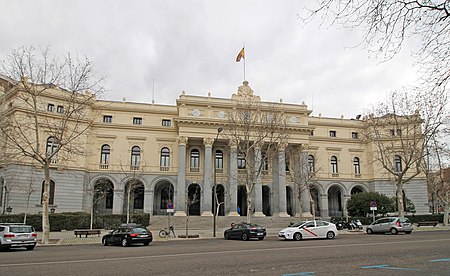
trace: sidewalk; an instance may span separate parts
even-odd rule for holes
[[[50,232],[50,243],[46,245],[41,244],[42,232],[37,232],[38,236],[38,242],[37,246],[49,246],[68,245],[91,244],[101,244],[101,240],[103,235],[107,234],[110,230],[102,230],[100,237],[95,235],[86,237],[76,237],[73,231]],[[199,235],[199,238],[189,238],[192,239],[213,239],[213,234],[211,229],[189,229],[189,235]],[[444,226],[439,223],[436,227],[430,226],[413,227],[413,232],[432,231],[441,231],[450,230],[450,226]],[[162,241],[185,240],[185,238],[160,238],[158,235],[158,231],[152,230],[153,237],[154,241]],[[365,234],[365,230],[339,230],[339,235],[346,235]],[[267,236],[271,236],[276,237],[280,229],[267,229]],[[216,238],[223,238],[223,233],[225,229],[218,229],[216,233]],[[176,235],[185,235],[185,229],[180,229],[175,231]]]

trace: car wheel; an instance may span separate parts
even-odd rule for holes
[[[102,243],[104,246],[108,246],[109,245],[106,238],[104,238],[102,239]]]
[[[390,233],[394,235],[397,234],[398,234],[398,230],[395,228],[391,228],[390,231]]]
[[[335,237],[335,233],[331,231],[329,231],[326,236],[328,240],[329,239],[333,239]]]
[[[260,237],[257,239],[262,240],[264,239],[264,237]]]
[[[228,233],[224,233],[224,237],[227,241],[229,238],[229,234]]]
[[[373,230],[369,228],[368,227],[366,231],[367,233],[368,234],[373,234]]]
[[[35,245],[31,245],[33,246],[26,246],[26,250],[30,251],[34,249],[35,247]]]
[[[243,233],[241,237],[241,238],[243,241],[247,241],[248,239],[248,237],[246,233]]]
[[[299,232],[295,233],[293,236],[293,238],[295,241],[299,241],[303,238],[302,237],[301,233],[297,233]]]
[[[411,231],[405,231],[406,234],[411,234],[413,232]]]
[[[145,246],[147,246],[151,243],[149,242],[144,242],[143,245]]]
[[[123,247],[127,247],[128,246],[128,242],[126,238],[123,238],[121,242],[121,244]]]

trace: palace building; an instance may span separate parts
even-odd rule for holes
[[[301,146],[306,150],[299,162],[305,162],[313,169],[315,182],[311,184],[311,193],[316,203],[316,215],[325,218],[345,215],[346,203],[352,194],[365,191],[381,192],[389,196],[395,196],[395,186],[389,176],[376,163],[372,162],[373,146],[371,142],[360,139],[364,118],[350,119],[313,116],[305,104],[279,103],[268,103],[257,97],[245,80],[229,98],[188,95],[183,91],[174,105],[168,105],[99,100],[94,98],[89,114],[95,118],[83,135],[79,137],[76,148],[84,154],[60,153],[52,158],[49,201],[51,209],[57,212],[90,211],[92,203],[96,213],[126,213],[128,198],[132,211],[148,213],[152,215],[165,215],[169,204],[173,205],[175,216],[212,216],[214,186],[221,204],[219,211],[220,216],[243,216],[247,214],[246,191],[238,176],[244,166],[235,147],[219,128],[226,126],[227,114],[240,102],[246,99],[256,100],[262,104],[274,104],[284,117],[291,134],[287,146]],[[311,208],[308,197],[297,196],[285,156],[285,149],[280,145],[277,154],[267,162],[253,193],[254,215],[261,217],[311,216]],[[42,196],[44,177],[42,166],[30,159],[3,160],[0,164],[1,197],[0,202],[3,213],[8,206],[13,213],[29,212],[36,213],[42,211]],[[6,78],[2,78],[0,88],[0,116],[31,112],[17,100],[17,84]],[[55,87],[52,92],[39,96],[40,116],[44,118],[56,118],[65,112],[68,104],[60,94],[65,92]],[[427,187],[424,176],[418,176],[404,187],[404,195],[414,203],[417,214],[428,213]],[[40,145],[48,152],[59,146],[56,138],[49,135],[50,131],[43,130],[40,136]],[[22,116],[23,123],[27,120],[28,116]],[[196,200],[186,204],[195,196]],[[9,149],[2,147],[3,153]]]

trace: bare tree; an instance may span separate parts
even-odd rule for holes
[[[423,74],[424,84],[432,88],[444,88],[450,79],[450,59],[448,58],[450,42],[450,2],[446,0],[419,0],[415,1],[403,0],[390,1],[380,0],[319,0],[317,6],[308,8],[305,13],[299,15],[302,20],[308,23],[316,17],[321,17],[324,23],[329,20],[329,24],[351,29],[361,29],[364,33],[364,44],[374,51],[383,55],[383,59],[387,60],[399,53],[406,40],[411,39],[410,45],[418,45],[414,50],[420,70]]]
[[[99,202],[100,202],[105,199],[108,195],[109,194],[113,193],[113,188],[110,181],[108,179],[102,178],[101,178],[94,183],[92,187],[89,187],[85,188],[85,193],[90,196],[92,200],[90,203],[90,229],[93,229],[94,215],[95,211],[98,206]],[[88,185],[90,185],[90,181],[88,181],[84,182]]]
[[[239,172],[237,181],[245,185],[247,197],[247,222],[251,222],[251,217],[253,213],[253,204],[252,199],[254,195],[255,188],[262,188],[261,177],[262,173],[267,170],[268,163],[277,152],[278,144],[286,144],[290,136],[286,125],[285,116],[280,108],[275,104],[265,103],[261,103],[259,97],[253,96],[253,91],[248,87],[245,81],[244,85],[240,87],[238,93],[233,110],[227,114],[227,121],[224,127],[224,134],[229,140],[232,145],[236,145],[238,156],[238,168]]]
[[[191,205],[198,203],[200,200],[200,187],[198,186],[197,185],[193,193],[191,194],[189,194],[189,190],[188,189],[185,193],[186,195],[186,210],[187,214],[186,218],[185,231],[186,238],[189,238],[188,232],[189,228],[189,224],[190,210]]]
[[[315,221],[316,215],[316,209],[317,203],[312,195],[311,190],[312,185],[317,182],[316,174],[320,171],[321,168],[317,166],[318,162],[317,158],[311,155],[312,160],[309,160],[308,151],[307,146],[291,146],[287,147],[286,154],[289,160],[288,164],[289,168],[289,177],[293,185],[294,195],[302,205],[304,203],[303,199],[307,199],[307,203],[311,205],[311,212]],[[302,206],[301,214],[306,209]]]
[[[403,191],[403,186],[418,176],[424,176],[424,163],[427,152],[427,148],[435,134],[442,125],[447,115],[446,112],[447,98],[445,94],[435,91],[435,93],[426,93],[419,91],[404,91],[400,92],[393,92],[386,101],[373,108],[364,119],[365,129],[363,142],[368,142],[373,144],[373,151],[372,157],[376,167],[379,166],[386,172],[388,176],[391,176],[396,187],[396,193],[399,217],[404,215]]]
[[[25,208],[23,223],[26,224],[27,216],[29,208],[30,199],[32,194],[38,191],[38,189],[35,184],[34,173],[31,173],[33,174],[29,177],[28,184],[29,185],[23,186],[19,186],[19,190],[23,191],[26,195],[26,210]]]
[[[75,58],[68,54],[60,60],[50,55],[48,48],[37,51],[33,48],[22,47],[11,52],[1,64],[1,74],[13,81],[13,86],[2,95],[2,106],[7,104],[7,108],[2,108],[2,113],[0,117],[0,131],[6,142],[6,149],[9,156],[16,156],[16,161],[27,164],[38,164],[42,166],[45,176],[42,207],[42,218],[43,232],[42,243],[48,244],[50,232],[49,213],[49,193],[51,166],[61,165],[72,160],[78,156],[82,156],[86,153],[84,140],[87,132],[96,118],[94,106],[96,97],[105,91],[101,85],[103,79],[96,77],[92,62],[85,58]],[[57,108],[47,103],[49,99],[58,104]]]

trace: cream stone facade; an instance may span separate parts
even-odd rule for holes
[[[80,140],[86,155],[59,157],[52,163],[51,178],[50,203],[55,212],[88,211],[95,200],[95,212],[120,214],[126,211],[126,190],[133,186],[131,209],[136,212],[144,212],[154,215],[165,215],[169,203],[174,204],[174,216],[185,216],[188,210],[190,215],[213,216],[213,186],[216,184],[219,199],[224,202],[219,211],[219,216],[233,216],[246,215],[245,192],[235,175],[239,175],[238,158],[235,148],[217,129],[226,124],[226,115],[242,97],[255,97],[248,83],[244,82],[230,98],[217,98],[210,96],[194,96],[182,92],[174,105],[151,104],[97,100],[90,114],[95,117],[95,122]],[[395,187],[379,165],[372,162],[373,146],[370,142],[362,142],[359,138],[363,125],[360,119],[330,118],[311,116],[311,112],[305,104],[276,103],[275,105],[281,108],[292,134],[287,146],[300,145],[308,149],[299,161],[311,163],[316,169],[315,182],[312,186],[312,193],[317,203],[316,210],[317,215],[325,218],[345,215],[346,202],[355,192],[368,191],[380,192],[394,197]],[[294,185],[287,171],[284,149],[280,146],[279,152],[269,163],[267,172],[263,174],[254,194],[254,215],[283,217],[290,216],[311,216],[310,204],[304,195],[300,200],[295,196]],[[41,190],[44,177],[42,169],[33,162],[7,160],[1,164],[0,177],[2,188],[2,210],[10,206],[13,213],[25,212],[29,193],[28,212],[36,213],[41,211]],[[417,213],[428,213],[427,189],[424,177],[418,177],[404,187],[405,194],[415,205]],[[55,93],[48,93],[40,99],[43,116],[58,116],[58,108],[65,105],[55,88]],[[10,91],[12,85],[2,85],[0,92],[1,111],[5,116],[13,111],[22,113]],[[93,191],[100,185],[108,187],[105,197],[98,198]],[[196,193],[200,201],[187,206],[186,201]],[[49,146],[49,137],[42,135],[41,146]],[[56,109],[49,108],[52,104]],[[4,83],[11,82],[3,79]]]

